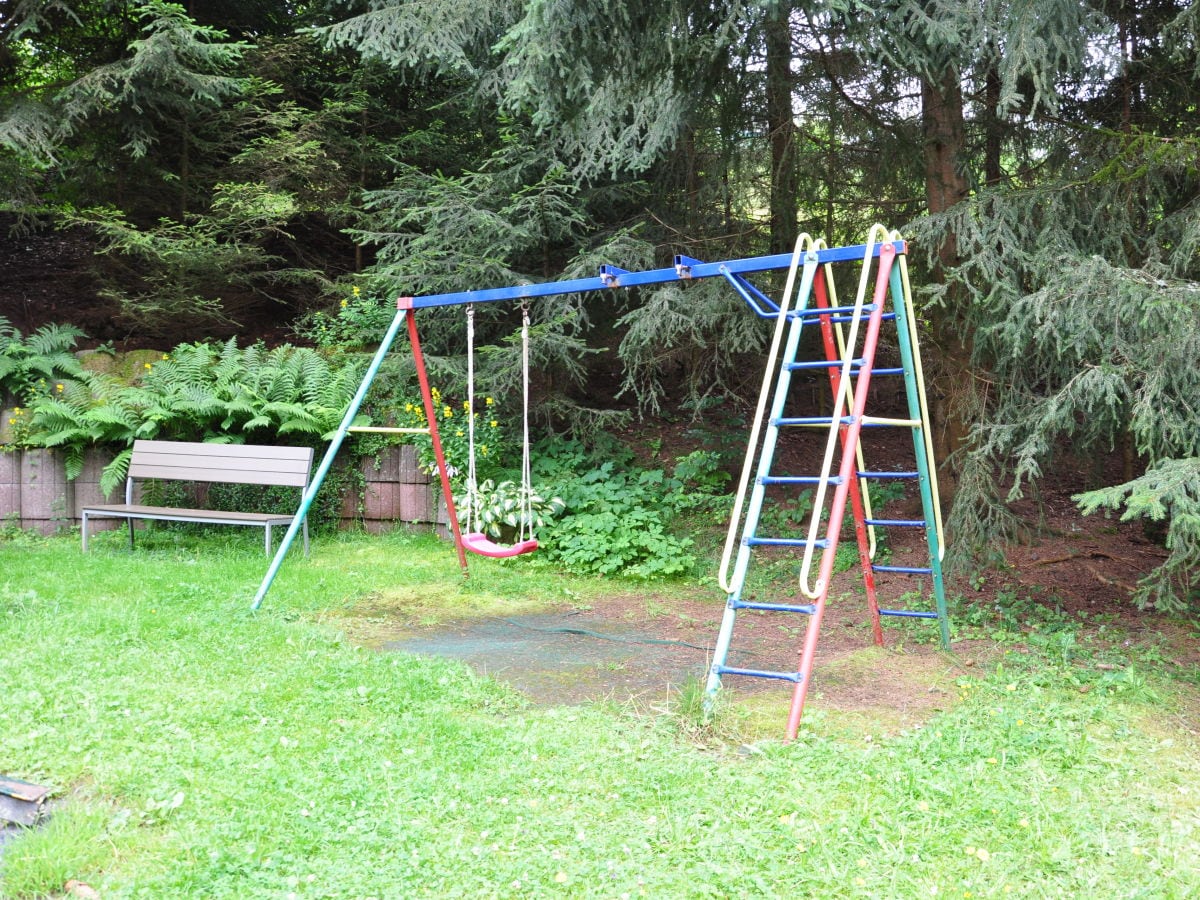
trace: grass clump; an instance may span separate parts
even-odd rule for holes
[[[49,826],[9,843],[0,861],[0,895],[19,899],[54,895],[73,877],[110,897],[663,897],[1194,896],[1199,892],[1200,798],[1193,776],[1200,754],[1185,734],[1147,725],[1176,685],[1147,674],[1154,691],[1080,690],[1060,663],[1035,653],[1011,654],[991,673],[955,681],[953,701],[921,727],[846,735],[814,709],[796,742],[744,744],[736,715],[722,717],[714,733],[696,724],[697,685],[685,722],[605,705],[538,708],[507,687],[452,661],[370,651],[347,642],[318,616],[406,588],[473,610],[586,593],[588,581],[488,562],[463,585],[452,552],[424,536],[352,536],[317,543],[313,558],[285,565],[262,612],[247,610],[265,565],[256,540],[168,537],[163,530],[129,553],[116,536],[83,557],[70,539],[0,541],[0,690],[0,757],[11,774],[54,786],[60,805]]]

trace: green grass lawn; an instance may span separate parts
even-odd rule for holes
[[[15,533],[0,541],[0,772],[54,787],[58,805],[47,825],[8,843],[0,860],[0,896],[11,898],[62,896],[68,879],[83,881],[105,898],[706,897],[1154,897],[1200,897],[1200,751],[1184,723],[1196,689],[1149,664],[1110,671],[1082,686],[1075,672],[1049,651],[1007,655],[994,670],[960,681],[960,697],[922,727],[894,735],[851,733],[813,715],[795,743],[739,740],[737,710],[728,711],[705,732],[685,713],[652,715],[610,705],[544,708],[454,662],[358,649],[320,621],[320,614],[408,584],[448,616],[541,603],[613,588],[526,566],[479,560],[464,586],[450,548],[425,536],[345,536],[315,540],[312,560],[290,557],[258,614],[248,608],[266,566],[256,535],[183,536],[162,529],[129,552],[116,532],[83,556],[74,538],[37,539]]]

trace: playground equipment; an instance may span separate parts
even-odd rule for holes
[[[903,242],[877,224],[861,249],[858,288],[852,305],[838,306],[832,261],[825,262],[821,245],[802,235],[794,251],[782,302],[776,306],[757,294],[742,295],[764,317],[775,317],[776,325],[720,567],[719,582],[728,597],[705,693],[710,703],[727,675],[784,680],[794,684],[786,731],[788,741],[796,736],[808,688],[847,503],[851,508],[875,644],[883,645],[880,616],[937,619],[942,647],[949,648],[949,631],[941,566],[944,542],[917,336]],[[740,609],[808,616],[799,667],[788,671],[742,668],[727,664]],[[802,549],[798,590],[808,602],[765,602],[742,598],[755,547]],[[773,487],[815,491],[806,535],[764,536],[758,532],[766,492]],[[865,467],[860,439],[862,428],[895,427],[912,430],[915,471],[872,471]],[[821,471],[814,474],[776,473],[774,455],[781,428],[825,428],[826,440]],[[881,608],[877,601],[876,574],[929,575],[933,588],[935,610]],[[796,417],[785,414],[793,372],[827,370],[833,396],[830,416]],[[923,517],[911,519],[876,519],[871,507],[869,484],[880,480],[912,480],[918,483]],[[876,563],[877,528],[923,528],[929,555],[928,566],[901,566]],[[865,414],[872,376],[903,376],[908,418],[885,418]],[[875,357],[883,322],[894,322],[901,366],[876,369]],[[819,325],[825,359],[797,361],[801,333],[806,322]],[[870,302],[866,300],[873,265],[875,270]],[[752,468],[756,471],[747,503]]]
[[[466,510],[469,533],[461,540],[464,548],[480,555],[496,558],[512,557],[536,550],[538,545],[533,533],[532,486],[529,417],[529,334],[530,322],[528,302],[522,302],[522,425],[523,431],[522,454],[522,482],[519,491],[519,532],[517,542],[510,546],[502,546],[490,540],[485,533],[475,527],[480,518],[479,507],[480,501],[476,469],[474,351],[474,304],[467,304],[467,370],[468,392],[467,408],[468,446],[468,471],[466,483]]]
[[[710,700],[720,689],[725,675],[786,680],[794,684],[787,728],[787,739],[795,738],[802,713],[847,503],[851,508],[875,642],[882,644],[881,615],[938,620],[943,648],[950,644],[941,566],[943,538],[912,300],[905,259],[906,245],[899,235],[875,225],[864,245],[831,248],[802,234],[792,253],[708,263],[678,254],[673,267],[633,273],[608,264],[600,267],[599,277],[398,299],[396,313],[302,500],[301,505],[253,600],[254,610],[260,606],[303,519],[347,434],[356,431],[428,433],[431,438],[450,526],[462,570],[467,571],[466,550],[491,556],[513,556],[537,547],[528,537],[507,548],[492,543],[478,533],[462,534],[436,423],[435,409],[416,327],[418,309],[519,300],[524,305],[523,328],[525,430],[523,480],[528,489],[528,300],[723,277],[758,317],[775,321],[773,339],[720,568],[720,584],[728,596],[706,688]],[[429,427],[417,429],[354,427],[359,408],[402,326],[406,326]],[[799,667],[793,672],[727,666],[740,610],[808,616]],[[767,603],[743,598],[742,593],[758,547],[802,549],[799,591],[808,602]],[[758,532],[767,489],[804,490],[816,490],[807,535],[764,536]],[[822,471],[807,476],[774,471],[774,455],[780,431],[786,428],[818,428],[827,431]],[[911,471],[873,471],[866,468],[860,442],[862,428],[902,428],[912,432],[915,464]],[[934,598],[934,610],[879,608],[874,577],[882,573],[930,577]],[[831,415],[805,418],[785,415],[793,373],[805,370],[827,371],[833,398]],[[929,557],[927,566],[897,566],[875,563],[878,528],[922,528]],[[871,508],[869,484],[885,480],[914,481],[919,486],[921,519],[876,519]],[[866,411],[872,378],[902,375],[908,414],[903,418],[872,417]],[[901,365],[876,369],[875,355],[884,322],[894,323]],[[781,302],[776,304],[749,281],[750,274],[785,270],[788,274]],[[854,304],[838,306],[834,270],[857,265],[859,276]],[[798,361],[803,325],[818,324],[825,359]]]

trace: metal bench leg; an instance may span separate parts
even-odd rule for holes
[[[268,557],[271,555],[272,537],[272,527],[270,523],[265,524],[265,552]]]
[[[86,511],[81,512],[82,552],[88,552],[88,516]]]
[[[127,517],[127,520],[129,532],[129,541],[130,549],[133,550],[135,545],[134,534],[134,521],[132,517]]]

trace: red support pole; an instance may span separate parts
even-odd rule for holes
[[[458,519],[447,467],[437,425],[436,411],[416,327],[415,310],[412,305],[412,298],[402,297],[397,300],[397,308],[406,311],[406,322],[428,426],[452,534],[464,578],[469,574],[460,525]]]
[[[836,552],[836,548],[851,482],[855,479],[855,454],[843,452],[839,473],[839,481],[830,507],[826,541],[816,585],[819,596],[806,631],[799,670],[802,677],[795,685],[786,729],[786,741],[794,740],[798,731],[809,683]],[[879,264],[873,296],[874,308],[869,319],[863,350],[864,363],[859,377],[846,438],[842,442],[852,447],[857,444],[869,386],[870,374],[879,337],[883,306],[889,285],[890,271],[895,258],[894,244],[880,245]],[[834,418],[840,417],[842,409],[833,409]]]
[[[874,572],[870,555],[870,543],[861,486],[856,476],[850,483],[849,495],[854,521],[855,530],[874,640],[877,646],[883,646],[883,635],[881,627]],[[842,355],[838,350],[831,316],[820,316],[820,327],[826,358],[830,362],[839,361]],[[823,269],[818,274],[813,284],[817,308],[828,308],[830,304]],[[857,456],[858,442],[852,447],[848,442],[848,426],[842,425],[839,429],[842,445],[842,453]],[[840,367],[830,366],[829,375],[833,398],[837,398],[841,375]],[[853,356],[854,347],[847,347],[844,352]],[[856,392],[859,386],[853,385]]]

